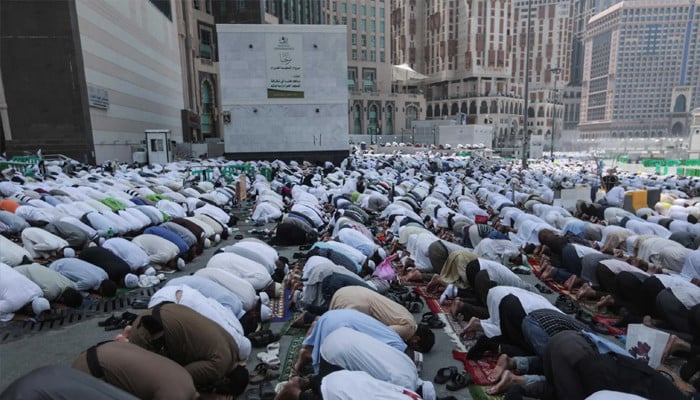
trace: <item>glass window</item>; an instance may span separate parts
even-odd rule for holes
[[[381,36],[379,39],[380,45],[379,47],[381,48],[385,48],[385,40],[384,36]]]
[[[357,28],[357,22],[356,18],[352,18],[351,24],[351,28],[352,30],[356,30]]]
[[[344,16],[342,17],[341,18],[342,25],[347,25],[347,17]]]
[[[357,14],[357,6],[356,4],[352,4],[351,7],[352,14]]]
[[[343,13],[347,13],[347,4],[344,2],[342,2],[341,5],[341,12]]]
[[[385,62],[385,53],[386,52],[382,51],[380,53],[380,62]]]
[[[380,18],[384,18],[385,16],[385,10],[384,8],[380,8],[379,10],[379,14]]]
[[[363,19],[361,21],[361,30],[362,32],[366,32],[367,28],[366,21],[367,20]]]
[[[361,50],[361,61],[367,61],[367,51],[365,50]]]
[[[337,11],[337,1],[333,1],[332,4],[332,11],[335,11],[333,12]]]
[[[385,29],[385,25],[384,21],[380,21],[379,26],[379,31],[380,33],[384,33]]]
[[[370,51],[370,61],[376,61],[376,52],[374,51]]]
[[[376,32],[376,27],[375,22],[376,21],[372,20],[370,22],[370,32]]]
[[[376,37],[372,35],[370,38],[370,47],[375,48],[376,46]]]
[[[360,13],[362,16],[366,16],[366,7],[365,5],[361,5],[360,9]]]
[[[361,35],[361,45],[364,47],[368,46],[367,45],[367,36],[365,35]]]
[[[352,45],[356,45],[357,43],[357,36],[356,34],[352,34],[351,37],[351,41]]]
[[[371,17],[375,17],[376,13],[376,11],[375,7],[371,6],[370,7],[370,15]]]
[[[357,50],[353,49],[352,52],[352,60],[357,60]]]

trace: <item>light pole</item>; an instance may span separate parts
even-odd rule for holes
[[[557,81],[558,75],[561,71],[561,69],[557,67],[553,67],[555,68],[550,68],[550,72],[554,75],[554,91],[552,100],[553,104],[552,117],[551,142],[550,147],[550,158],[554,161],[554,154],[555,129],[556,120],[557,88]]]
[[[433,126],[432,130],[434,142],[434,146],[436,146],[436,128],[437,127]]]
[[[525,55],[526,61],[524,76],[525,81],[524,86],[524,93],[525,97],[524,102],[524,121],[523,134],[522,157],[522,168],[527,170],[528,166],[527,161],[528,157],[529,133],[528,119],[529,97],[529,85],[530,67],[531,35],[531,18],[532,0],[528,0],[527,13],[528,13],[527,22],[526,47]]]
[[[415,143],[416,129],[415,125],[412,129],[412,144],[414,147]]]

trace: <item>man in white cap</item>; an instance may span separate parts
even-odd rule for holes
[[[206,268],[216,268],[225,270],[238,276],[250,282],[255,289],[259,291],[268,287],[273,281],[266,267],[254,261],[236,254],[223,252],[215,255],[207,263]]]
[[[33,314],[38,318],[43,313],[50,310],[50,303],[43,295],[42,289],[35,283],[6,264],[0,263],[0,296],[0,321],[4,322],[9,321],[15,318],[15,313],[20,313],[28,315]]]

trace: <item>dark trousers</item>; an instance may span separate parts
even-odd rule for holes
[[[587,397],[586,392],[576,368],[578,362],[591,355],[595,355],[597,351],[589,341],[584,338],[582,334],[574,331],[565,331],[556,335],[551,339],[548,347],[543,359],[544,363],[544,371],[546,379],[554,388],[557,399],[578,400],[582,400]]]
[[[515,295],[509,294],[502,299],[499,305],[499,316],[502,339],[507,343],[520,349],[521,353],[530,354],[534,353],[529,343],[523,335],[522,326],[523,319],[527,315],[519,299]],[[515,350],[510,352],[515,352]]]
[[[318,376],[322,379],[324,377],[334,372],[339,371],[344,369],[336,365],[332,364],[327,361],[322,357],[320,357],[319,372]]]
[[[486,300],[488,293],[488,291],[494,284],[489,278],[488,272],[486,270],[477,272],[473,280],[473,287],[476,298],[472,305],[465,300],[459,310],[458,313],[462,314],[466,322],[472,317],[476,317],[480,319],[484,319],[489,318],[488,308],[486,306]]]
[[[664,288],[663,284],[655,277],[651,277],[641,278],[641,276],[627,271],[623,271],[616,276],[616,283],[615,298],[620,300],[622,305],[635,315],[639,316],[650,315],[656,315],[655,310],[656,297]]]
[[[609,293],[615,292],[616,288],[616,279],[617,275],[611,271],[608,267],[600,263],[596,267],[596,276],[599,284],[600,290]]]
[[[669,288],[661,291],[656,297],[656,309],[658,316],[669,323],[672,327],[675,330],[682,333],[691,333],[690,323],[690,312],[678,299]]]

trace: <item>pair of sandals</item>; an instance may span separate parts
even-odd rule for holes
[[[121,318],[118,318],[113,314],[108,318],[102,321],[98,322],[98,326],[103,327],[105,331],[111,331],[123,329],[127,326],[131,324],[138,316],[137,314],[131,313],[127,311],[122,314]]]
[[[447,390],[456,391],[464,388],[474,383],[471,375],[466,372],[459,372],[457,367],[452,366],[450,367],[445,367],[438,370],[436,375],[433,380],[436,384],[447,384],[446,386]]]
[[[274,334],[270,329],[266,329],[256,332],[254,332],[248,335],[248,339],[249,339],[253,347],[263,347],[275,342],[276,342],[280,339],[280,335]]]
[[[259,383],[264,381],[268,381],[278,379],[280,375],[279,369],[279,365],[272,365],[262,362],[255,367],[254,371],[250,373],[249,378],[249,383],[254,384]]]
[[[264,364],[273,369],[278,369],[281,363],[279,357],[279,352],[280,346],[279,342],[278,342],[268,344],[265,352],[261,352],[257,354],[257,358]]]
[[[428,312],[423,314],[422,319],[420,323],[432,329],[439,329],[444,328],[445,324],[442,320],[440,320],[439,316],[432,312]]]
[[[544,284],[540,283],[539,283],[535,285],[535,287],[540,293],[545,294],[551,294],[554,292]]]
[[[580,310],[580,306],[573,301],[572,299],[565,295],[559,295],[555,303],[556,307],[566,314],[575,314]]]

